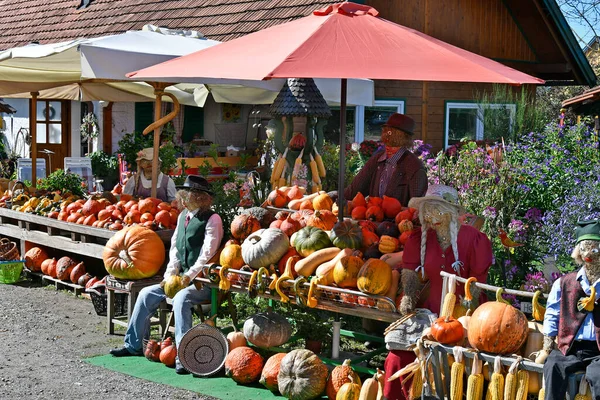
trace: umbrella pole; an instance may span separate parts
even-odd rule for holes
[[[340,136],[339,140],[340,144],[339,177],[338,186],[338,220],[343,222],[344,216],[344,194],[345,182],[344,183],[345,174],[346,141],[346,109],[347,87],[347,79],[341,79],[340,111]]]
[[[37,98],[40,92],[31,92],[30,115],[29,121],[30,125],[30,129],[31,143],[30,147],[31,155],[32,167],[31,184],[33,188],[36,188],[37,174]]]

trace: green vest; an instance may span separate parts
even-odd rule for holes
[[[200,254],[204,241],[207,221],[215,213],[209,210],[205,212],[196,214],[189,222],[187,227],[185,227],[185,221],[188,211],[186,210],[179,215],[178,222],[178,228],[176,240],[176,248],[180,258],[182,272],[186,272],[194,265]]]

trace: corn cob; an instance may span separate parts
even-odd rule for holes
[[[585,377],[583,377],[580,382],[578,395],[577,393],[574,400],[590,400],[592,399],[591,392],[588,385],[587,381]]]
[[[532,317],[537,321],[542,322],[544,319],[546,308],[540,305],[539,302],[539,297],[541,296],[542,292],[538,290],[539,291],[536,291],[532,300]]]
[[[483,386],[484,380],[483,375],[481,372],[481,362],[478,357],[477,353],[476,353],[472,364],[471,373],[468,378],[467,384],[466,400],[482,400],[483,394]]]
[[[323,178],[326,177],[326,170],[321,156],[318,151],[316,147],[314,148],[315,154],[315,161],[316,161],[319,172],[319,176]]]
[[[411,387],[409,391],[409,396],[411,400],[420,399],[421,397],[423,386],[423,382],[422,371],[419,367],[414,373],[412,378]]]
[[[281,187],[286,186],[287,182],[286,178],[285,178],[288,165],[287,166],[287,162],[286,162],[283,169],[280,177],[278,180],[277,187]]]
[[[272,185],[276,185],[278,182],[282,172],[284,168],[287,164],[286,156],[287,156],[288,149],[286,148],[284,152],[278,159],[274,164],[271,176],[271,181]]]
[[[519,357],[510,367],[507,374],[505,378],[504,395],[504,400],[513,400],[517,399],[518,379],[517,368],[521,358]],[[525,388],[525,392],[528,390]]]
[[[452,363],[451,367],[450,386],[451,384],[450,395],[450,400],[462,400],[463,394],[463,380],[465,367],[462,352],[462,348],[455,346],[453,349],[454,359],[454,363]]]
[[[494,362],[494,371],[491,377],[489,388],[491,395],[492,400],[504,400],[504,376],[502,373],[502,369],[501,360],[500,356],[496,356]]]
[[[448,284],[448,293],[445,295],[441,312],[439,317],[452,317],[456,300],[455,290],[456,288],[456,281],[455,276],[450,276]]]
[[[542,386],[538,394],[538,400],[545,400],[545,381],[542,375]]]
[[[517,379],[516,395],[515,398],[517,400],[527,400],[528,391],[529,383],[529,372],[525,370],[521,370],[516,373]]]
[[[319,173],[318,168],[316,162],[311,153],[310,158],[310,163],[309,163],[312,176],[312,181],[318,184],[322,183],[319,177]]]
[[[297,178],[298,171],[300,167],[302,164],[302,160],[304,149],[302,149],[298,157],[296,158],[292,173],[291,181],[292,185],[293,183]]]

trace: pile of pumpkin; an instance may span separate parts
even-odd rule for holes
[[[86,200],[82,199],[62,203],[59,211],[52,211],[47,214],[48,217],[68,222],[100,228],[105,228],[116,231],[120,230],[124,227],[138,224],[153,229],[172,229],[176,226],[179,213],[177,201],[168,203],[155,198],[134,199],[129,195],[121,194],[120,200],[94,196]]]
[[[288,399],[307,400],[318,398],[325,392],[330,400],[374,400],[382,397],[384,377],[380,370],[374,377],[366,380],[362,385],[359,376],[352,370],[349,359],[333,369],[331,373],[322,361],[312,351],[304,349],[293,350],[288,353],[276,353],[265,360],[254,348],[266,349],[281,345],[288,341],[293,331],[286,318],[271,311],[253,315],[244,323],[243,332],[232,331],[227,336],[230,351],[225,360],[225,374],[240,384],[250,384],[257,381],[273,392],[278,392]],[[255,348],[247,346],[249,341]]]
[[[148,360],[156,362],[160,362],[171,368],[175,367],[176,360],[177,354],[177,350],[176,346],[171,337],[169,337],[162,341],[163,342],[158,342],[152,339],[145,343],[144,350],[144,355]]]
[[[470,277],[465,284],[465,297],[463,302],[457,303],[455,292],[456,281],[452,277],[449,281],[449,291],[444,298],[440,316],[424,334],[427,338],[443,344],[468,347],[491,354],[521,356],[532,361],[544,363],[536,358],[543,346],[542,323],[546,309],[538,303],[541,292],[536,292],[532,301],[532,321],[528,321],[524,313],[502,298],[503,289],[499,288],[496,293],[496,301],[485,302],[472,311],[470,307],[473,301],[469,286],[477,280]],[[518,369],[520,363],[516,362],[502,378],[510,395],[503,398],[523,399],[529,394],[538,394],[541,388],[540,378],[538,373]],[[475,372],[476,377],[468,380],[473,381],[474,389],[478,395],[467,399],[472,400],[481,400],[483,393],[483,381],[498,378],[504,373],[500,365],[490,366],[486,364],[480,370]],[[461,356],[451,358],[452,368],[451,380],[452,392],[460,389],[460,396],[462,396],[462,371],[464,371],[464,364]],[[498,390],[497,385],[490,384],[488,390]],[[494,371],[490,378],[489,369]],[[461,399],[462,397],[451,397],[451,399]],[[515,393],[521,393],[521,397],[517,394],[515,398]]]
[[[83,262],[79,262],[67,256],[62,257],[58,259],[49,257],[48,253],[43,248],[37,247],[32,247],[24,254],[25,267],[34,272],[40,272],[43,274],[62,281],[74,283],[84,287],[89,288],[101,282],[98,278],[86,272],[85,266]]]

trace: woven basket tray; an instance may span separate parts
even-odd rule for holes
[[[20,255],[16,243],[11,241],[5,237],[0,240],[0,261],[5,261],[20,260]]]

